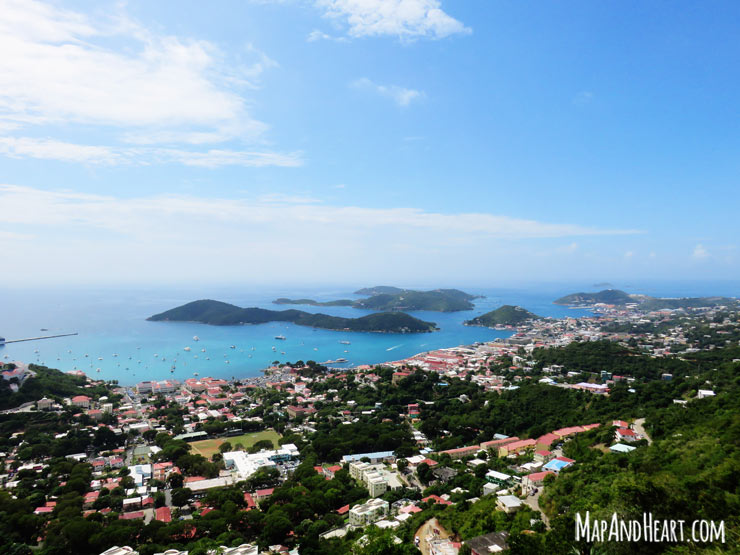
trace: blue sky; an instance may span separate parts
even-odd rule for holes
[[[5,0],[0,15],[0,232],[6,284],[52,281],[65,282],[419,283],[492,285],[519,280],[729,279],[740,270],[738,253],[740,45],[735,27],[740,15],[738,3],[524,2],[409,0],[306,0],[217,2],[44,2]]]

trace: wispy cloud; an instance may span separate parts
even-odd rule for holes
[[[34,0],[4,0],[0,21],[0,132],[5,133],[3,153],[13,156],[115,164],[135,156],[154,162],[167,154],[150,149],[126,150],[116,147],[116,142],[170,148],[180,145],[211,145],[235,140],[255,144],[269,127],[251,114],[244,92],[257,87],[263,72],[278,64],[251,44],[229,57],[212,42],[161,34],[149,30],[120,11],[112,15],[95,17]],[[107,137],[100,145],[75,145],[64,140],[69,125],[82,125]],[[42,127],[46,139],[30,138],[23,129]],[[183,162],[214,157],[214,151],[208,150],[193,157],[181,158]],[[267,152],[255,157],[263,161],[272,159]],[[175,161],[179,157],[173,154],[168,160]],[[244,159],[244,152],[235,156]],[[274,160],[284,160],[280,154]]]
[[[352,82],[351,85],[353,88],[369,90],[381,96],[392,99],[398,105],[402,107],[407,107],[414,101],[422,98],[426,95],[423,91],[392,85],[383,85],[377,84],[367,78],[363,77]]]
[[[708,258],[710,255],[709,251],[701,244],[697,244],[694,249],[692,253],[692,257],[697,260],[702,260]]]
[[[595,97],[591,91],[579,91],[574,97],[572,101],[574,105],[585,105],[591,103]]]
[[[528,250],[543,248],[539,240],[549,241],[564,238],[633,234],[636,230],[595,228],[568,223],[551,223],[483,213],[442,213],[409,207],[369,208],[324,202],[312,197],[274,194],[236,198],[185,195],[115,196],[7,185],[0,185],[0,205],[3,209],[3,225],[12,235],[1,235],[5,264],[20,269],[4,279],[39,276],[43,267],[54,267],[57,275],[76,280],[89,276],[99,279],[171,279],[175,273],[186,279],[214,279],[212,264],[192,264],[196,261],[219,261],[218,277],[233,279],[253,274],[255,268],[264,268],[260,273],[262,281],[285,275],[282,269],[289,260],[291,268],[299,269],[300,279],[327,280],[326,268],[337,268],[336,275],[366,277],[383,268],[413,276],[432,259],[457,260],[479,260],[470,271],[491,272],[490,264],[504,256],[514,265]],[[450,269],[446,264],[435,270],[441,276]],[[564,250],[574,253],[577,247],[573,242]],[[489,261],[480,253],[496,253]]]
[[[328,205],[315,198],[273,194],[253,199],[230,199],[172,195],[131,198],[123,198],[66,191],[50,191],[14,185],[0,185],[0,197],[6,222],[29,225],[41,222],[58,225],[81,225],[114,229],[127,233],[139,233],[140,227],[136,222],[150,222],[146,227],[157,224],[158,218],[151,218],[154,213],[180,217],[182,227],[191,227],[191,218],[202,218],[238,224],[263,223],[268,222],[281,225],[291,222],[314,225],[328,225],[351,228],[421,229],[442,233],[458,233],[503,238],[523,239],[634,234],[638,230],[593,228],[572,224],[549,223],[484,213],[468,213],[446,214],[405,207],[391,208],[368,208],[353,206]],[[574,244],[568,247],[570,251],[575,248]]]
[[[412,40],[420,38],[441,39],[456,34],[470,34],[472,30],[443,11],[439,0],[316,0],[316,5],[324,11],[326,17],[336,19],[347,25],[350,37],[395,36],[403,40]]]
[[[48,139],[42,139],[27,137],[0,137],[0,154],[13,158],[29,158],[79,163],[92,166],[136,165],[149,165],[155,163],[176,163],[192,167],[215,168],[226,166],[258,167],[271,166],[296,167],[302,164],[302,153],[285,153],[250,151],[240,151],[225,149],[191,150],[174,148],[154,147],[119,147],[83,145]]]
[[[307,42],[314,42],[324,40],[332,41],[337,42],[347,42],[347,38],[342,36],[333,36],[319,30],[312,30],[306,38]]]

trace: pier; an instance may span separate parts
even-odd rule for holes
[[[19,339],[10,340],[6,340],[0,337],[0,345],[21,342],[40,340],[47,339],[62,337],[74,336],[78,335],[78,331],[73,333],[70,333],[53,335],[36,337]]]

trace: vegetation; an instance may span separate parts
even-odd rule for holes
[[[335,300],[331,301],[318,301],[310,299],[299,299],[279,298],[273,301],[273,304],[290,304],[297,305],[320,306],[325,306],[329,307],[334,306],[353,306],[354,301],[346,299]]]
[[[276,304],[302,304],[316,306],[351,306],[356,308],[385,311],[408,310],[419,310],[447,312],[471,310],[474,306],[470,301],[478,297],[455,289],[441,289],[430,291],[405,290],[391,287],[381,287],[359,290],[365,292],[372,291],[370,298],[352,301],[346,299],[322,302],[309,299],[293,299],[279,298],[272,302]]]
[[[434,323],[420,320],[404,313],[376,313],[357,318],[345,318],[320,314],[314,314],[296,310],[273,311],[259,308],[242,308],[226,303],[210,300],[198,300],[150,317],[150,321],[194,321],[214,325],[228,325],[259,324],[274,321],[286,321],[301,325],[326,329],[371,332],[406,333],[428,332],[437,329]]]
[[[227,443],[236,450],[237,448],[249,449],[254,445],[262,441],[269,441],[276,445],[279,441],[281,436],[273,430],[265,430],[259,432],[219,439],[209,439],[190,443],[193,452],[210,459],[215,453],[220,452],[222,445]]]
[[[580,292],[564,296],[554,301],[555,304],[568,305],[577,305],[603,303],[605,304],[620,305],[637,302],[636,299],[623,291],[614,289],[607,289],[599,292],[593,293]]]
[[[609,289],[594,293],[576,293],[564,296],[554,301],[555,304],[570,305],[580,305],[601,303],[615,305],[622,305],[630,303],[639,303],[638,309],[644,311],[686,309],[722,306],[738,306],[738,299],[718,296],[712,297],[657,298],[641,295],[630,295],[620,290]]]
[[[106,395],[110,392],[106,386],[86,387],[87,381],[85,377],[64,373],[58,370],[32,364],[28,368],[36,375],[27,378],[17,392],[13,392],[10,386],[13,380],[7,381],[0,378],[0,410],[17,407],[25,403],[36,401],[44,397],[60,401],[64,398],[80,395],[86,395],[92,398],[96,398],[102,395]]]
[[[466,325],[490,327],[501,326],[514,326],[530,320],[540,319],[539,316],[519,306],[505,305],[463,323]]]

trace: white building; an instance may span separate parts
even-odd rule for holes
[[[350,525],[355,526],[365,526],[379,520],[388,514],[389,510],[389,502],[376,498],[370,500],[363,504],[353,507],[349,512],[349,517]]]
[[[280,463],[298,459],[299,453],[297,447],[293,444],[286,444],[277,450],[265,450],[255,454],[250,454],[244,451],[239,451],[227,452],[223,454],[224,463],[226,468],[235,470],[240,480],[247,479],[261,468],[275,467]]]

